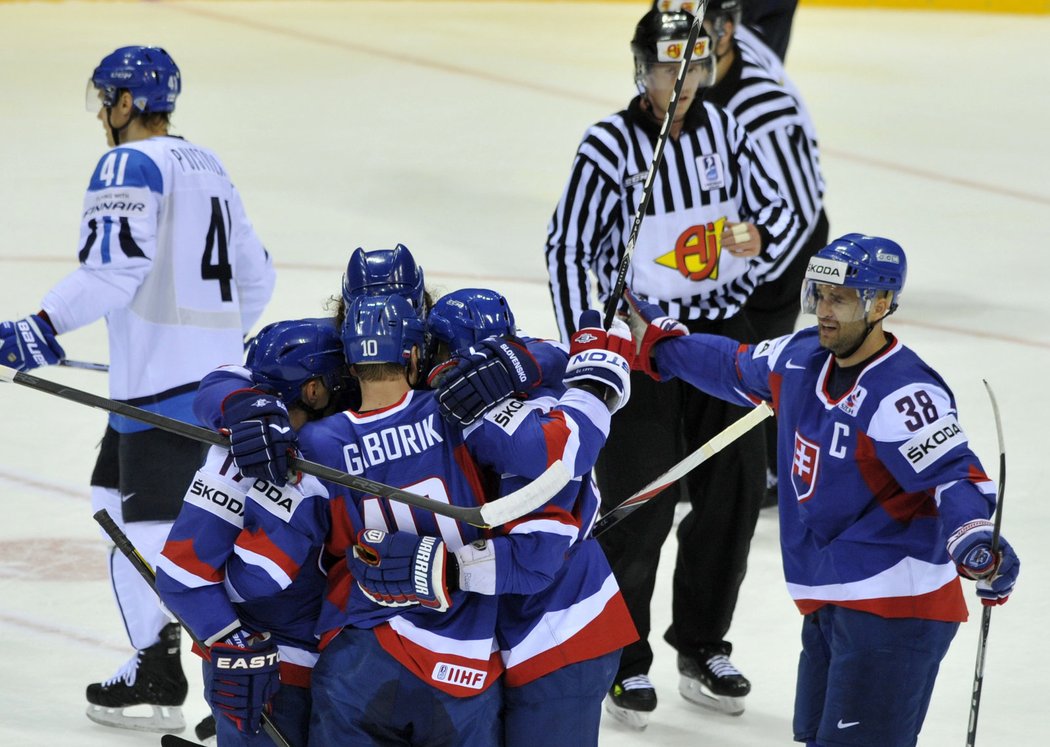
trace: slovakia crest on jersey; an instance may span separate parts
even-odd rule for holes
[[[819,446],[802,437],[796,431],[792,462],[791,479],[798,502],[804,502],[810,498],[815,488],[819,466],[820,451]]]

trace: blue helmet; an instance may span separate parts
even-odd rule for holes
[[[341,341],[332,319],[308,318],[275,322],[263,328],[250,343],[246,356],[246,367],[250,369],[256,383],[272,390],[289,406],[299,403],[303,384],[315,378],[321,378],[328,389],[333,392],[341,388],[346,367]]]
[[[354,298],[363,295],[386,295],[397,294],[403,296],[418,310],[423,309],[425,288],[422,268],[418,266],[408,248],[398,243],[393,250],[378,250],[367,252],[362,248],[357,248],[350,257],[343,280],[342,294],[344,302],[349,305]]]
[[[119,91],[123,89],[131,93],[135,109],[142,113],[169,112],[174,111],[176,98],[181,91],[181,77],[179,69],[168,53],[161,47],[129,46],[120,48],[103,58],[91,76],[91,84],[102,93],[102,103],[108,107],[114,106]]]
[[[906,278],[907,264],[904,250],[896,243],[889,239],[852,233],[837,239],[817,252],[809,261],[802,289],[802,309],[804,313],[814,313],[816,309],[816,286],[820,284],[839,285],[857,290],[864,304],[865,314],[879,291],[893,291],[890,313],[896,310]]]
[[[358,296],[349,301],[342,330],[342,342],[348,364],[369,363],[396,363],[407,367],[410,361],[412,348],[417,346],[421,354],[425,349],[425,332],[421,313],[404,296],[396,295]]]
[[[435,340],[446,343],[451,353],[455,354],[490,336],[514,335],[516,328],[513,314],[505,297],[495,291],[484,289],[467,288],[451,292],[438,300],[428,314],[427,321],[428,330]]]

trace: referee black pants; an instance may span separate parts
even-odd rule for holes
[[[650,613],[661,547],[672,527],[677,502],[687,499],[692,509],[678,526],[678,543],[672,600],[658,599],[654,603],[672,605],[672,623],[664,637],[680,652],[692,656],[710,645],[729,650],[726,638],[746,569],[746,561],[765,488],[764,434],[756,427],[602,535],[599,540],[604,548],[641,638],[623,650],[617,681],[649,671],[654,655],[649,643]],[[604,510],[610,509],[681,460],[729,424],[746,414],[747,410],[709,396],[678,380],[657,383],[641,372],[632,373],[632,393],[629,403],[613,417],[610,436],[596,464],[596,475]],[[751,330],[741,314],[731,319],[690,324],[694,331],[704,331],[750,342]]]

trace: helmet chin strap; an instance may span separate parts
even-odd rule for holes
[[[122,128],[117,128],[112,122],[112,117],[113,107],[106,107],[107,114],[106,117],[106,123],[109,128],[113,138],[114,146],[119,146],[121,143],[121,133],[125,132],[130,125],[133,116],[129,116],[128,122]]]
[[[861,347],[871,334],[876,324],[880,323],[892,313],[896,309],[890,308],[884,315],[877,320],[866,322],[865,334],[861,336],[857,343],[847,352],[841,355],[835,356],[841,359],[849,358]]]

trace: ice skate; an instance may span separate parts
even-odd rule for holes
[[[605,700],[605,710],[618,721],[636,730],[642,730],[647,727],[650,715],[657,705],[657,695],[647,674],[630,677],[614,684]]]
[[[214,715],[208,715],[197,724],[194,730],[197,740],[208,747],[214,747],[217,743],[216,734],[217,730]]]
[[[680,673],[679,692],[689,702],[733,716],[740,716],[744,711],[744,698],[750,691],[751,686],[749,681],[730,661],[728,654],[716,649],[702,652],[696,658],[678,654],[677,665]]]
[[[146,649],[138,651],[114,676],[105,682],[92,684],[87,687],[86,696],[89,704],[85,715],[93,721],[108,726],[154,732],[182,732],[186,726],[181,707],[187,695],[188,685],[182,670],[179,652],[180,630],[178,624],[170,624],[161,631],[161,641]]]

